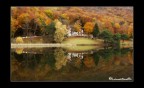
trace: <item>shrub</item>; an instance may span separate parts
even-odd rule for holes
[[[23,43],[23,39],[21,37],[17,37],[16,39],[16,43]]]

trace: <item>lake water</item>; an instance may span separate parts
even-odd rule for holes
[[[119,49],[115,48],[107,48],[84,50],[83,49],[79,51],[64,48],[56,47],[58,48],[52,47],[54,48],[25,48],[11,49],[11,61],[10,59],[11,65],[11,81],[56,81],[60,82],[61,81],[88,81],[102,82],[107,81],[133,81],[133,69],[133,49],[127,48],[123,48]],[[123,80],[118,80],[121,79]]]

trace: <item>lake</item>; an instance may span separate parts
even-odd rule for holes
[[[67,82],[78,81],[85,81],[92,82],[90,81],[99,82],[105,82],[118,81],[133,81],[134,71],[133,49],[131,48],[118,48],[108,47],[110,48],[105,47],[97,49],[95,48],[85,49],[81,49],[81,51],[77,46],[75,49],[69,48],[71,49],[59,47],[49,47],[47,48],[15,48],[11,49],[11,57],[10,61],[11,65],[10,67],[11,73],[11,81],[54,81],[63,82],[63,81]],[[80,50],[76,50],[77,49],[78,49]]]

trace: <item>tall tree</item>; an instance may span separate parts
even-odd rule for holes
[[[93,33],[92,33],[94,37],[97,37],[99,33],[99,28],[97,23],[96,22],[94,29]]]
[[[57,43],[61,43],[64,39],[67,33],[66,25],[62,25],[62,23],[58,20],[53,21],[55,22],[55,26],[56,30],[54,35],[54,39]]]

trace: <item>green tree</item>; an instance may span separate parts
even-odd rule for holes
[[[123,41],[123,43],[125,39],[126,41],[128,39],[128,35],[127,34],[123,34],[122,33],[121,38]]]
[[[43,29],[42,32],[43,36],[44,35],[46,34],[53,35],[55,31],[55,24],[56,23],[52,22],[51,23],[47,25],[44,21],[43,19],[39,18],[41,21],[42,25],[41,25]]]
[[[120,45],[121,34],[119,33],[117,33],[113,35],[114,42],[113,43],[118,46]]]
[[[113,39],[117,41],[119,41],[121,38],[121,34],[119,33],[117,33],[113,35]]]
[[[46,25],[46,32],[48,32],[50,34],[54,34],[55,30],[55,26],[54,22],[52,22],[48,25]]]
[[[97,37],[99,33],[99,28],[97,23],[96,22],[94,29],[93,33],[92,33],[94,37]]]
[[[108,30],[107,29],[103,30],[99,36],[104,39],[104,42],[107,43],[112,41],[113,40],[112,36],[113,38],[113,34]]]
[[[98,51],[98,53],[103,59],[107,60],[107,61],[113,57],[113,49],[112,48],[110,49],[103,49]]]

